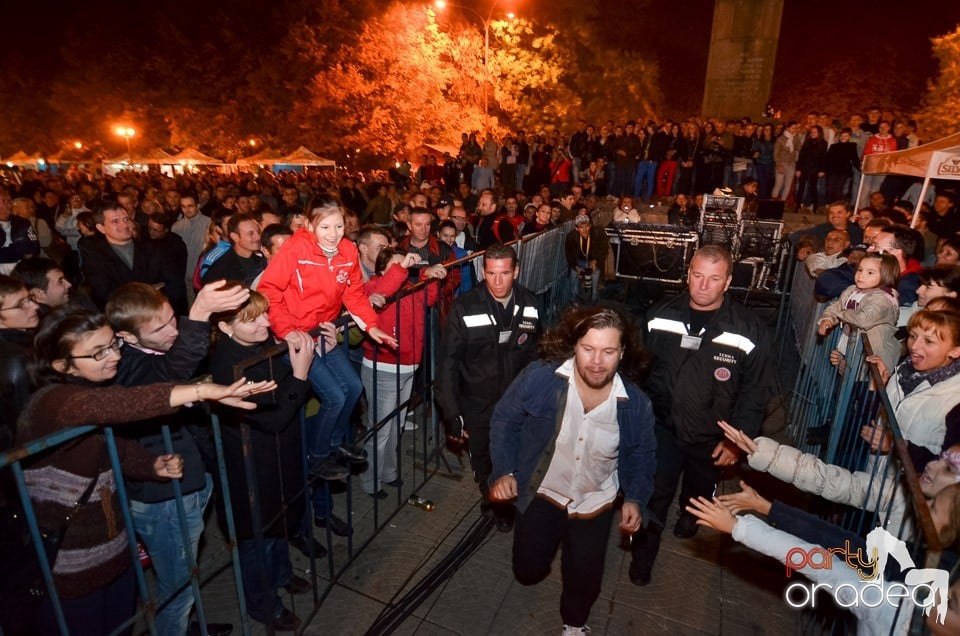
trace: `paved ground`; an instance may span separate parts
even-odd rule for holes
[[[696,538],[682,541],[667,531],[652,583],[642,589],[629,583],[629,553],[622,548],[620,532],[614,527],[610,538],[602,590],[589,622],[595,634],[784,634],[796,632],[797,615],[781,601],[785,581],[782,566],[742,548],[714,531],[702,530]],[[466,472],[460,479],[436,476],[417,491],[437,505],[431,513],[392,498],[381,504],[380,521],[383,525],[386,511],[400,510],[336,583],[304,632],[319,636],[365,634],[390,602],[397,603],[432,567],[449,555],[479,517],[476,489]],[[402,622],[394,633],[426,635],[559,634],[561,623],[558,611],[560,589],[559,558],[547,580],[534,587],[523,587],[513,579],[510,564],[511,535],[491,530],[476,553]],[[203,587],[208,621],[231,621],[242,631],[229,567]],[[358,491],[353,496],[354,549],[371,534],[373,522],[372,500]],[[226,554],[213,523],[209,523],[204,554]],[[285,600],[300,617],[308,617],[312,604],[309,595]],[[347,560],[347,540],[334,538],[334,556],[340,565]],[[309,562],[295,551],[291,554],[298,574],[309,579]],[[766,429],[779,430],[783,415],[774,405]],[[250,623],[251,634],[265,633],[261,624]],[[344,511],[346,494],[338,494],[337,505]],[[723,483],[723,490],[736,490],[735,480]],[[414,483],[409,467],[404,480]],[[462,476],[454,459],[454,477]],[[672,528],[676,512],[672,512],[667,527]],[[327,573],[326,563],[321,563],[320,572]],[[317,537],[327,544],[320,530]]]
[[[796,633],[798,615],[781,600],[785,580],[783,567],[742,547],[712,531],[702,529],[696,538],[682,541],[666,532],[652,583],[640,589],[628,581],[629,553],[622,548],[618,528],[612,528],[602,589],[589,621],[594,634],[725,634],[750,635]],[[304,633],[320,636],[365,634],[391,603],[395,604],[455,548],[479,517],[477,491],[469,474],[452,458],[452,473],[436,476],[416,491],[437,505],[431,513],[404,503],[413,483],[422,483],[422,471],[416,480],[411,473],[410,448],[405,460],[403,499],[397,499],[395,490],[379,506],[377,521],[383,528],[333,586],[314,617],[304,626]],[[510,564],[511,535],[491,531],[475,554],[400,623],[395,633],[424,635],[553,634],[560,633],[559,601],[560,591],[559,558],[550,576],[536,587],[523,587],[513,579]],[[241,622],[225,545],[215,523],[208,523],[202,561],[215,564],[218,573],[203,588],[208,621],[233,622],[241,634]],[[372,500],[360,492],[357,480],[352,481],[351,507],[355,533],[351,547],[344,538],[331,537],[337,569],[371,537],[375,522]],[[820,216],[786,214],[784,234],[824,220]],[[314,606],[310,595],[284,599],[289,607],[306,620]],[[773,405],[764,428],[767,435],[783,429],[783,411]],[[291,552],[296,573],[310,579],[309,562],[296,551]],[[324,560],[318,568],[322,592],[328,590],[329,564]],[[338,514],[345,516],[347,493],[335,495]],[[738,477],[732,475],[720,490],[736,491]],[[249,623],[250,634],[265,634],[261,624]],[[317,530],[317,538],[325,545],[330,545],[324,532]],[[413,436],[405,433],[403,443],[413,445]],[[675,508],[666,526],[672,528],[676,513]],[[399,510],[388,523],[385,517]]]

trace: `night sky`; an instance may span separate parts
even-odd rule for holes
[[[885,0],[785,0],[772,101],[787,88],[803,82],[833,60],[849,59],[863,69],[880,62],[900,72],[891,74],[903,80],[892,86],[889,98],[906,111],[916,107],[936,64],[930,54],[929,37],[950,31],[960,20],[960,0],[913,0],[909,2]],[[713,9],[713,0],[580,0],[561,5],[584,8],[585,15],[594,7],[596,19],[612,46],[631,49],[659,61],[666,116],[681,116],[699,111],[708,51]],[[94,22],[129,35],[149,37],[150,24],[143,3],[116,0],[92,0],[82,3],[22,2],[2,10],[6,25],[0,63],[5,69],[13,60],[41,78],[56,73],[65,55],[71,55],[72,36]],[[216,4],[199,0],[156,0],[149,7],[196,15],[196,29],[216,29],[206,19],[207,11]],[[229,5],[237,22],[263,20],[266,3],[250,0],[236,0]],[[549,8],[548,0],[501,0],[502,5],[516,6],[518,11],[535,17]],[[475,7],[489,6],[485,0],[473,0]]]

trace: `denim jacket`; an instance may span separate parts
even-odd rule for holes
[[[549,466],[563,416],[568,388],[568,378],[557,374],[560,363],[539,362],[529,364],[510,386],[495,407],[490,426],[490,451],[494,468],[488,482],[492,485],[499,477],[513,473],[518,481],[518,511],[523,512],[532,500]],[[652,493],[656,465],[655,454],[654,417],[650,400],[634,383],[624,379],[628,399],[619,401],[617,409],[620,436],[618,474],[625,501],[639,504],[644,518],[648,518],[645,509]]]

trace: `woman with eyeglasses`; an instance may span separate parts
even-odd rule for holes
[[[104,634],[113,632],[133,614],[136,591],[127,534],[116,490],[116,482],[103,435],[91,434],[57,446],[25,466],[25,482],[41,528],[52,532],[64,527],[65,519],[70,516],[53,568],[54,580],[70,633]],[[163,383],[128,388],[109,384],[116,375],[122,344],[103,315],[80,310],[59,310],[44,318],[34,341],[34,376],[39,387],[24,408],[18,423],[20,444],[64,429],[83,425],[118,426],[175,412],[182,405],[209,400],[249,409],[256,408],[248,397],[276,388],[273,382],[246,383],[245,378],[229,386],[206,383],[180,385]],[[154,456],[136,442],[117,436],[116,445],[124,475],[139,480],[179,479],[182,475],[182,458],[176,455]],[[41,604],[36,627],[41,634],[59,633],[49,594]],[[93,487],[88,499],[73,512],[92,482]]]
[[[29,397],[30,385],[27,373],[27,364],[31,356],[33,335],[38,323],[38,306],[29,295],[28,291],[23,283],[9,276],[0,275],[0,451],[14,446],[17,416]]]

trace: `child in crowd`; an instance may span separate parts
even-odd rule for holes
[[[892,256],[887,254],[867,253],[859,263],[855,275],[855,284],[847,288],[838,299],[827,307],[818,323],[818,333],[823,337],[838,324],[844,322],[844,332],[831,356],[831,361],[835,366],[840,364],[846,348],[848,337],[854,327],[864,331],[874,353],[879,356],[890,369],[895,366],[900,354],[900,345],[895,336],[899,308],[898,297],[895,287],[899,272],[898,261]]]
[[[433,283],[385,306],[379,315],[380,325],[398,341],[396,352],[383,345],[376,346],[369,340],[363,341],[364,356],[361,369],[361,377],[368,403],[367,415],[369,430],[375,431],[365,445],[368,461],[367,468],[361,475],[362,491],[376,498],[384,498],[388,495],[381,487],[381,483],[397,488],[400,484],[397,468],[397,446],[399,431],[406,419],[406,408],[402,409],[396,418],[392,418],[376,431],[377,424],[410,398],[416,371],[421,360],[425,337],[425,307],[435,305],[439,296],[439,284]],[[409,286],[408,268],[419,263],[419,255],[411,253],[405,254],[385,247],[379,254],[376,261],[376,274],[363,287],[367,294],[379,293],[388,297]],[[432,268],[421,268],[420,280],[425,280],[434,273]],[[374,440],[376,440],[376,456],[374,462]]]
[[[307,378],[321,401],[319,414],[308,421],[306,447],[311,475],[327,479],[341,479],[349,472],[343,462],[363,462],[366,457],[363,451],[349,441],[350,418],[362,391],[362,386],[343,346],[325,346],[336,330],[332,321],[337,319],[345,305],[355,321],[376,343],[396,347],[396,340],[379,329],[377,316],[364,292],[358,250],[355,244],[345,239],[344,209],[335,197],[324,195],[316,198],[308,208],[306,225],[295,232],[278,254],[271,259],[257,289],[269,300],[269,318],[273,332],[283,340],[293,331],[309,331],[320,327],[325,337],[318,346]],[[351,532],[349,525],[333,515],[329,488],[315,490],[315,523],[343,537]]]

